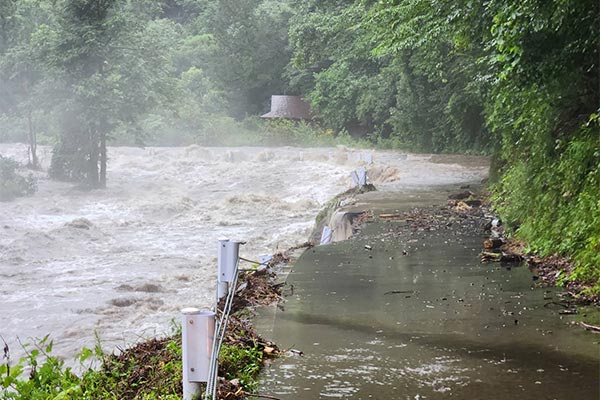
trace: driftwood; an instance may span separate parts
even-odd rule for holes
[[[245,392],[244,391],[244,395],[251,397],[261,398],[275,400],[281,400],[280,398],[268,395]]]
[[[393,294],[405,294],[409,293],[411,294],[415,292],[411,290],[393,290],[391,291],[385,292],[384,295]]]
[[[600,333],[600,327],[592,325],[587,324],[583,322],[579,322],[579,325],[585,329],[588,330]]]
[[[402,215],[400,214],[387,214],[383,213],[385,214],[379,214],[379,218],[382,219],[391,219],[402,218]]]
[[[492,252],[488,252],[482,252],[481,262],[495,262],[514,263],[520,262],[524,259],[521,255],[509,252],[498,252],[500,253]]]

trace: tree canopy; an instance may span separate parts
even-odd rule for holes
[[[106,185],[107,143],[162,143],[157,137],[168,137],[167,143],[178,144],[218,136],[223,129],[214,128],[227,118],[239,120],[266,112],[272,94],[298,94],[309,100],[320,128],[349,133],[380,146],[395,146],[418,151],[492,154],[498,179],[494,190],[499,208],[511,225],[537,249],[548,252],[554,249],[575,255],[581,268],[598,272],[600,238],[600,69],[600,7],[597,0],[523,1],[489,0],[323,0],[6,0],[0,3],[0,140],[27,140],[30,144],[30,163],[36,166],[35,148],[38,136],[55,145],[51,174],[57,178],[85,182],[90,188]]]

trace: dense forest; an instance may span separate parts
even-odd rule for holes
[[[311,128],[345,137],[348,132],[375,145],[429,152],[458,152],[492,155],[495,202],[505,221],[539,253],[557,252],[573,256],[579,266],[576,273],[598,284],[600,277],[600,8],[597,0],[524,1],[422,0],[388,1],[344,0],[3,0],[0,4],[0,141],[27,141],[30,145],[30,165],[37,167],[36,146],[38,142],[55,146],[50,173],[53,178],[86,182],[93,187],[106,185],[107,144],[225,144],[219,138],[236,129],[269,131],[270,127],[255,117],[268,110],[271,94],[301,95],[311,103],[316,118]]]

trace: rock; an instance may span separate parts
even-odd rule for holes
[[[471,207],[479,207],[482,205],[482,201],[480,200],[472,199],[474,200],[466,200],[463,202],[467,205]]]
[[[465,191],[463,192],[457,193],[449,195],[448,198],[452,200],[461,200],[469,198],[473,193],[469,191]]]
[[[67,226],[79,229],[89,229],[93,226],[92,222],[85,218],[81,217],[73,220],[65,225]]]
[[[504,244],[504,241],[500,238],[490,238],[486,240],[485,240],[483,244],[484,248],[489,249],[496,249],[500,247]]]

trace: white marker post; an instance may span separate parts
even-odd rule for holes
[[[352,171],[351,176],[354,183],[358,188],[360,188],[366,185],[367,181],[367,173],[365,169],[363,168],[359,168],[359,169]]]
[[[229,284],[234,281],[237,269],[239,258],[239,246],[245,242],[231,241],[228,239],[219,239],[218,264],[217,293],[217,304],[221,299],[227,295],[229,288]]]
[[[326,245],[330,243],[332,239],[332,235],[333,233],[332,229],[328,226],[324,226],[323,229],[320,241],[320,245]]]
[[[217,289],[217,305],[221,299],[227,295],[228,291],[228,281],[224,278],[226,274],[228,262],[228,244],[230,243],[229,239],[219,239],[218,260],[218,266]]]
[[[215,323],[215,313],[211,311],[201,311],[195,308],[186,308],[181,310],[182,316],[182,350],[183,372],[183,400],[191,400],[200,396],[200,383],[208,381],[214,339]]]

